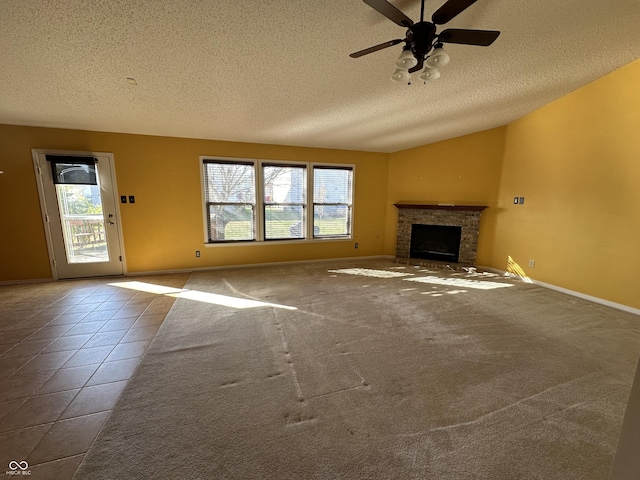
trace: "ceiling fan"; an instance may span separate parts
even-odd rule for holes
[[[402,53],[396,62],[397,69],[392,76],[392,80],[400,82],[409,82],[411,78],[411,73],[424,69],[419,78],[424,81],[433,80],[439,77],[440,73],[436,68],[445,65],[449,62],[449,56],[443,51],[443,43],[449,43],[482,46],[489,46],[500,36],[500,31],[461,29],[447,29],[437,34],[436,25],[444,25],[478,0],[448,0],[432,15],[431,22],[424,20],[424,8],[425,0],[421,0],[421,8],[420,21],[415,23],[401,11],[385,0],[362,0],[368,5],[398,25],[407,28],[405,39],[396,39],[379,44],[351,54],[350,57],[356,58],[405,42]]]

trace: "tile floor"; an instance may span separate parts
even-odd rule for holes
[[[187,274],[76,280],[24,285],[0,286],[0,463],[0,473],[11,470],[8,463],[27,461],[32,479],[63,480],[71,479],[86,452],[97,435],[176,298],[167,295],[147,292],[111,285],[115,283],[135,281],[181,289],[189,278]]]

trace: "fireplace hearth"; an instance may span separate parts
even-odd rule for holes
[[[397,235],[396,258],[401,259],[423,259],[460,265],[469,266],[475,265],[481,213],[487,206],[416,204],[399,203],[394,205],[399,209]]]

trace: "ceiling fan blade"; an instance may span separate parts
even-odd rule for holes
[[[385,0],[363,0],[365,3],[395,23],[401,26],[406,27],[413,25],[413,21],[402,12],[394,6]]]
[[[489,46],[497,39],[500,34],[500,31],[479,30],[459,29],[446,29],[438,35],[438,42],[482,46]]]
[[[478,0],[449,0],[432,15],[432,21],[434,24],[441,25],[448,22],[477,1]]]
[[[370,47],[366,49],[348,55],[353,58],[357,58],[377,51],[386,48],[396,45],[402,42],[402,39],[393,39],[395,40],[388,41],[378,45]]]
[[[417,65],[409,69],[409,73],[414,73],[414,72],[422,70],[424,66],[424,59],[419,57]]]

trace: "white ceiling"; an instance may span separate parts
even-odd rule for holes
[[[349,53],[405,35],[404,30],[359,0],[0,0],[0,123],[262,143],[392,152],[503,125],[640,57],[640,0],[480,0],[444,27],[500,30],[502,34],[491,47],[445,45],[452,59],[439,80],[426,84],[400,85],[389,80],[402,44],[353,60]],[[414,21],[419,18],[420,0],[391,0]],[[429,17],[445,0],[427,1],[425,9]],[[139,85],[129,85],[126,77],[134,77]]]

